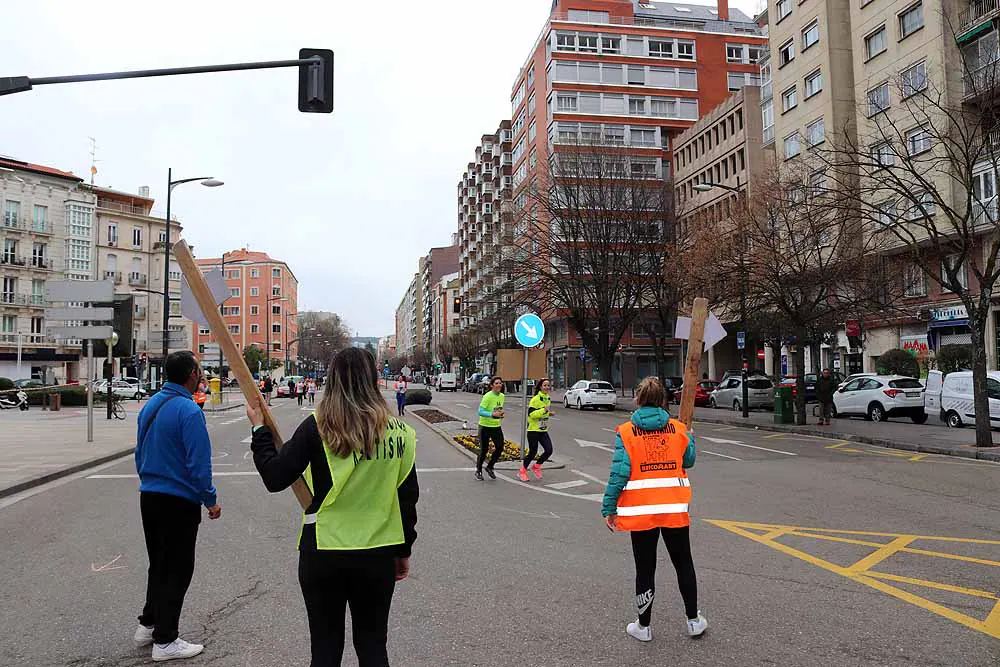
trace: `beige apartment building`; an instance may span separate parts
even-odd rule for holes
[[[412,357],[415,351],[423,348],[422,313],[422,288],[419,270],[413,277],[396,311],[396,338],[397,342],[396,351],[397,355],[408,358]]]
[[[421,329],[424,333],[423,340],[423,347],[433,360],[437,358],[437,346],[440,340],[434,338],[434,309],[436,301],[438,286],[444,276],[457,273],[459,269],[459,247],[454,242],[451,246],[432,248],[423,259],[420,274],[422,299],[421,306]]]
[[[458,331],[460,324],[460,304],[459,293],[461,284],[459,272],[454,272],[443,276],[432,287],[425,300],[431,314],[431,321],[427,338],[430,342],[429,347],[433,364],[442,363],[438,350],[441,343],[447,339],[449,335]],[[451,372],[453,368],[444,368],[443,372]],[[458,360],[453,360],[453,365],[456,369]]]

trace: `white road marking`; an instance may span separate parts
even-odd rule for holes
[[[245,420],[247,418],[243,417],[239,417],[239,418],[232,419],[222,422],[219,423],[219,425],[229,425],[237,423]]]
[[[241,439],[241,444],[248,444],[252,442],[252,436],[249,436],[242,440]]]
[[[468,405],[463,403],[458,403],[454,404],[458,407],[459,407],[467,409],[471,409],[471,406]]]
[[[586,485],[588,482],[584,480],[570,480],[570,481],[548,484],[544,485],[549,488],[561,490]]]
[[[96,474],[87,476],[87,479],[137,479],[138,475],[134,473],[130,474]],[[258,473],[254,471],[222,471],[213,473],[213,477],[230,476],[256,476]]]
[[[477,469],[474,467],[465,467],[443,468],[419,468],[418,466],[417,471],[419,473],[451,472],[473,472]]]
[[[576,497],[596,502],[603,502],[603,494],[597,493],[599,494],[589,494],[574,496]]]
[[[735,457],[707,450],[701,449],[700,452],[717,456],[724,458],[733,460],[742,461],[742,459]]]
[[[560,516],[551,511],[546,514],[541,514],[522,511],[514,509],[500,507],[496,509],[504,511],[508,511],[535,518],[554,519],[561,519]]]
[[[571,472],[599,484],[604,485],[606,484],[606,481],[594,476],[588,474],[582,471],[576,469],[572,469]]]
[[[790,456],[797,456],[797,454],[795,453],[767,448],[748,444],[738,441],[725,439],[715,438],[707,436],[701,436],[701,439],[720,444],[726,444],[770,452]]]
[[[92,562],[91,568],[94,573],[120,569],[125,569],[126,566],[122,565],[116,565],[114,564],[122,558],[122,554],[118,554],[114,559],[104,565],[98,566]]]
[[[220,459],[229,456],[229,452],[221,452],[217,454],[212,456],[212,459]]]
[[[599,443],[580,439],[576,439],[576,443],[583,448],[597,448],[605,451],[613,454],[613,449],[603,443]]]
[[[133,454],[129,452],[121,457],[87,470],[78,472],[39,486],[26,490],[22,492],[0,500],[0,509],[4,509],[26,499],[41,493],[52,490],[58,487],[84,478],[95,471],[102,470],[119,465],[127,459],[132,458]]]
[[[578,499],[590,500],[596,502],[601,502],[604,497],[600,494],[584,495],[568,493],[523,482],[508,477],[502,474],[498,474],[498,479],[506,482],[549,494]]]
[[[246,461],[252,455],[252,451],[247,451],[244,453],[243,460]]]
[[[611,433],[615,433],[617,432],[613,429],[607,428],[605,427],[601,429],[603,430]]]

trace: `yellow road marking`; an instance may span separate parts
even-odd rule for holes
[[[983,621],[889,584],[887,580],[990,599],[1000,599],[994,593],[902,576],[870,571],[870,568],[900,552],[952,559],[1000,567],[1000,562],[908,547],[915,540],[934,540],[942,542],[971,543],[1000,545],[1000,541],[969,538],[951,538],[935,536],[810,528],[760,523],[717,520],[706,520],[712,524],[801,560],[875,589],[1000,640],[1000,602],[995,604],[989,615]],[[806,552],[778,542],[775,538],[783,535],[791,535],[858,544],[875,548],[875,552],[846,567],[824,560]],[[875,543],[823,534],[817,531],[846,535],[892,537],[890,543]],[[763,534],[749,532],[752,530],[764,530]]]
[[[787,437],[785,436],[790,434],[782,433],[776,433],[771,435],[763,436],[762,440],[763,439],[777,439]]]

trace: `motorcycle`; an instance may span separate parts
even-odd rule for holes
[[[9,395],[0,395],[0,410],[17,408],[22,411],[26,411],[29,409],[28,396],[23,390],[18,390],[15,395],[16,400],[12,399]]]

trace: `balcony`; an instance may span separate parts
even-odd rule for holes
[[[42,256],[32,256],[30,264],[31,268],[43,270],[53,270],[53,261],[51,258]]]
[[[122,273],[114,271],[103,271],[103,280],[110,280],[117,284],[121,284],[122,280]]]
[[[13,254],[6,254],[0,255],[0,264],[14,266],[26,266],[27,263],[24,257],[19,257]]]
[[[54,233],[53,227],[51,223],[44,221],[33,221],[29,230],[32,234],[45,235],[53,235]]]
[[[147,307],[143,306],[135,306],[134,311],[133,318],[136,320],[145,320],[147,315]]]
[[[45,334],[34,334],[2,333],[0,336],[0,344],[15,346],[19,344],[24,345],[42,345],[47,343]]]
[[[5,292],[0,294],[0,304],[7,306],[28,306],[28,295]]]
[[[148,216],[150,212],[149,208],[145,206],[139,206],[107,198],[99,198],[97,206],[101,209],[110,210],[128,214]]]
[[[964,100],[968,101],[988,95],[1000,84],[1000,63],[995,61],[963,73]]]
[[[162,241],[157,241],[154,243],[152,248],[154,251],[159,250],[163,250],[167,247],[167,243],[168,242],[160,240]]]
[[[24,231],[24,222],[20,220],[16,214],[13,215],[8,212],[4,215],[2,228],[6,230],[19,232]]]
[[[33,308],[44,308],[46,305],[44,295],[38,294],[33,294],[29,296],[28,305]]]
[[[141,287],[147,285],[147,278],[146,274],[142,274],[137,272],[130,272],[128,278],[128,285],[133,286]]]
[[[1000,14],[1000,1],[996,0],[973,0],[966,9],[959,12],[959,29],[956,31],[959,36],[980,24],[997,16]]]

